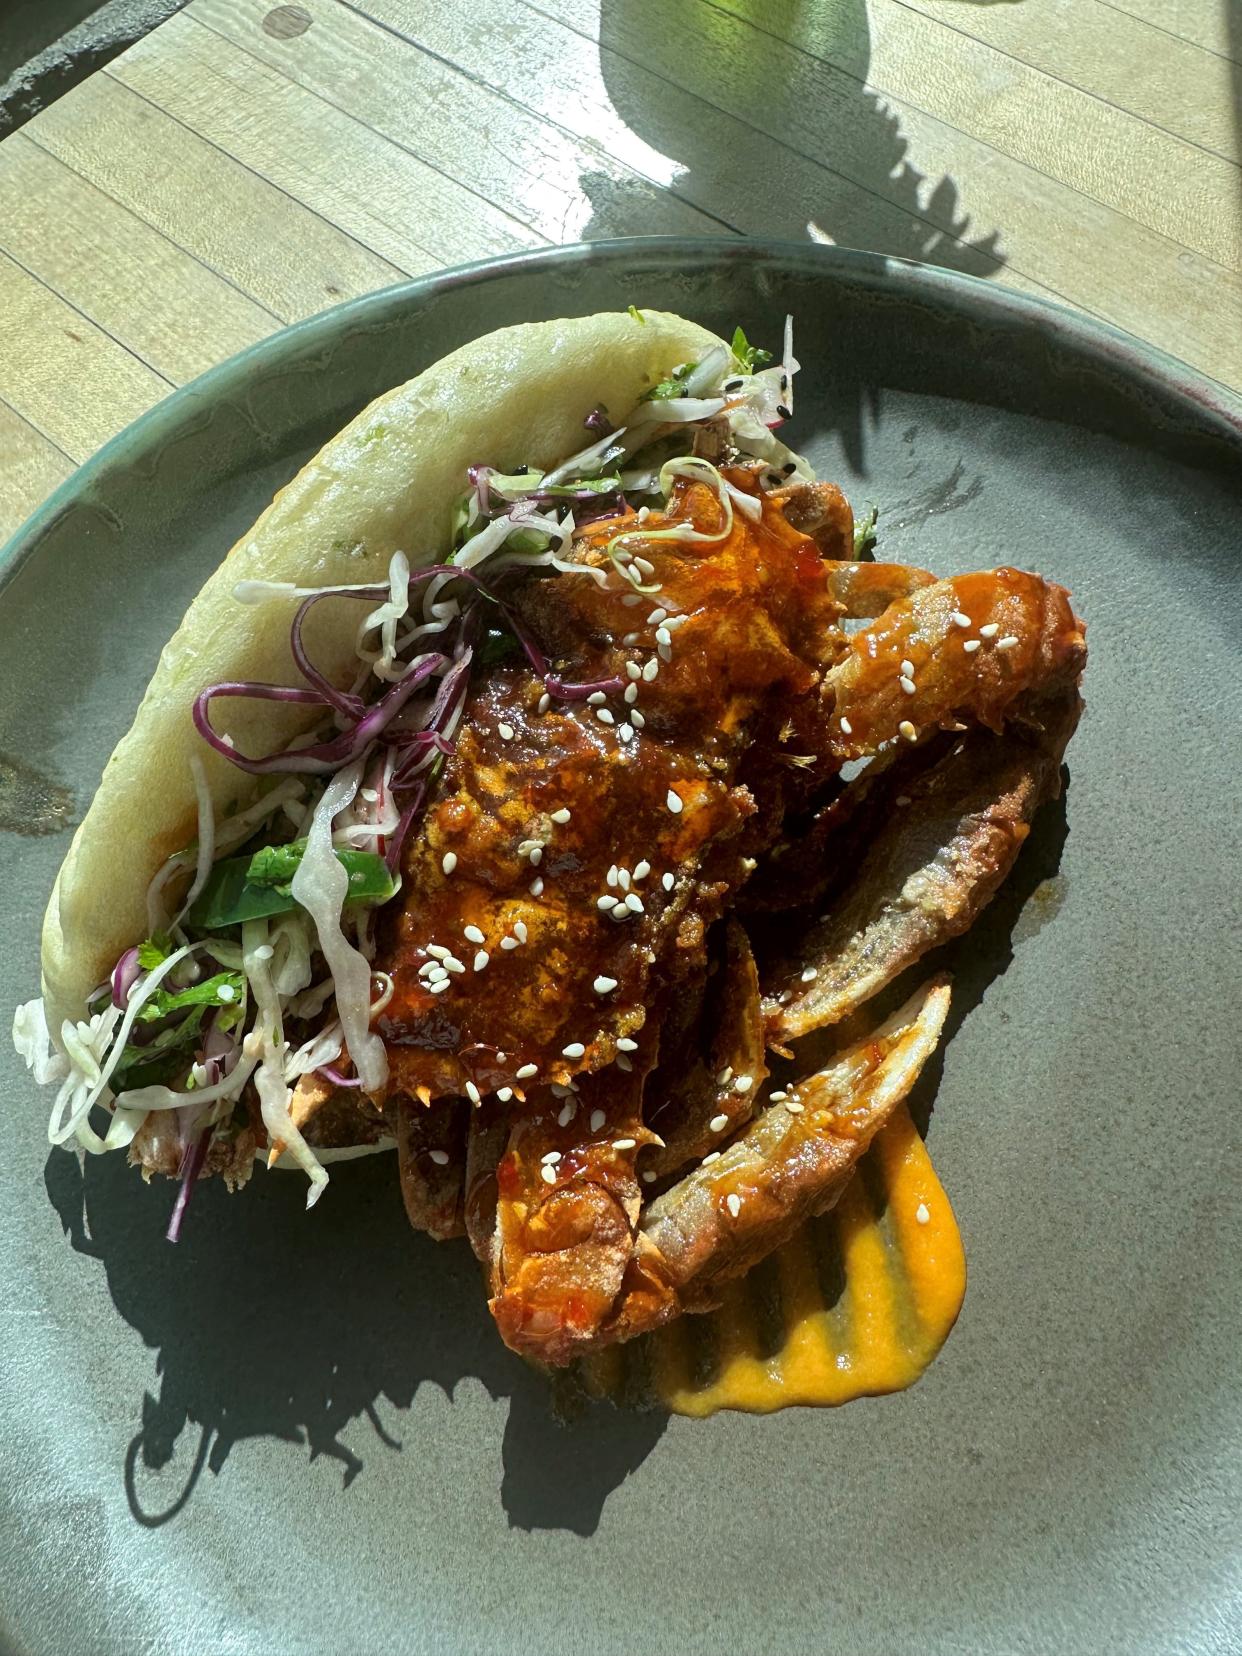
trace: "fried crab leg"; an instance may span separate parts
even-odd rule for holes
[[[601,1342],[633,1338],[685,1313],[712,1310],[725,1283],[743,1274],[787,1240],[807,1220],[835,1205],[872,1139],[910,1091],[938,1041],[948,1011],[950,990],[946,980],[934,979],[870,1035],[842,1050],[828,1067],[792,1088],[783,1100],[769,1105],[732,1144],[656,1199],[643,1214],[637,1249],[613,1315],[601,1332]]]
[[[943,758],[911,780],[896,774],[894,806],[865,848],[839,903],[833,904],[781,962],[765,976],[764,1008],[769,1042],[779,1048],[819,1028],[840,1022],[929,951],[967,931],[1011,870],[1039,806],[1060,792],[1060,762],[1081,710],[1076,691],[1042,710],[1042,724],[1011,725],[1001,737],[977,728],[962,735]]]

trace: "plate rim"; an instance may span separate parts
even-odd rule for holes
[[[1161,348],[1103,319],[1052,299],[939,265],[856,249],[781,238],[655,235],[611,238],[517,251],[444,268],[358,295],[274,331],[172,390],[109,439],[73,470],[0,547],[0,593],[44,534],[86,488],[145,446],[149,428],[164,423],[198,400],[226,397],[270,357],[275,364],[291,350],[304,353],[332,343],[344,327],[376,325],[389,313],[437,294],[551,266],[605,264],[618,260],[669,256],[678,260],[775,263],[783,257],[822,264],[826,275],[842,272],[863,285],[879,285],[895,277],[906,293],[930,301],[965,303],[998,320],[1026,322],[1048,338],[1105,363],[1134,384],[1157,388],[1199,418],[1218,425],[1218,436],[1242,449],[1242,396]]]

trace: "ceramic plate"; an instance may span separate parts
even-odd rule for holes
[[[465,1244],[438,1248],[408,1230],[389,1159],[343,1166],[311,1218],[299,1179],[258,1174],[242,1198],[205,1185],[179,1247],[163,1243],[171,1187],[145,1187],[118,1156],[79,1163],[44,1139],[47,1107],[6,1049],[0,1251],[0,1643],[17,1652],[663,1651],[1236,1652],[1242,1620],[1239,1472],[1238,881],[1241,417],[1235,400],[1124,336],[981,281],[833,249],[641,241],[551,252],[453,272],[374,295],[282,333],[167,399],[68,482],[9,547],[0,578],[0,1004],[34,992],[39,918],[68,836],[190,595],[279,484],[371,397],[478,333],[511,322],[648,303],[772,341],[792,310],[802,362],[795,441],[857,501],[880,503],[883,553],[946,573],[1013,562],[1066,581],[1089,624],[1088,713],[1071,748],[1065,801],[1048,809],[959,970],[954,1027],[936,1083],[927,1141],[961,1223],[971,1273],[963,1316],[936,1364],[910,1392],[829,1411],[691,1421],[594,1408],[568,1427],[553,1420],[544,1383],[499,1344]]]

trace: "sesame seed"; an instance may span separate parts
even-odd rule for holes
[[[633,878],[637,880],[644,879],[650,872],[650,864],[646,859],[642,859],[635,867],[633,871]]]
[[[445,978],[429,984],[429,992],[433,994],[439,994],[448,990],[451,986],[451,979]]]
[[[597,707],[595,711],[596,718],[602,723],[606,725],[613,725],[615,721],[613,713],[607,707]]]
[[[562,1049],[562,1055],[567,1058],[574,1060],[581,1059],[585,1054],[585,1045],[581,1042],[571,1042]]]
[[[543,894],[544,886],[544,881],[542,876],[537,876],[531,883],[529,887],[529,891],[532,896],[538,897]]]
[[[1019,643],[1019,638],[1014,635],[1008,635],[997,640],[995,647],[997,651],[1006,651],[1015,648]]]
[[[606,701],[606,694],[600,691],[596,691],[587,696],[587,704],[594,707],[602,706]]]
[[[852,735],[852,725],[847,717],[843,716],[840,720],[840,728],[843,734],[848,735]]]
[[[429,1152],[429,1159],[437,1166],[446,1166],[449,1161],[449,1156],[447,1152],[439,1149],[434,1149]]]
[[[657,1175],[654,1170],[646,1170],[641,1174],[641,1178],[644,1183],[650,1184],[655,1182]]]
[[[481,1094],[476,1084],[471,1080],[467,1080],[465,1084],[465,1091],[467,1096],[473,1104],[479,1104],[481,1101]]]
[[[641,677],[641,667],[637,662],[631,661],[627,661],[625,665],[627,677],[632,681],[638,681]]]
[[[466,970],[464,963],[454,956],[450,955],[443,964],[450,973],[460,974],[464,974]]]
[[[727,1064],[716,1076],[715,1080],[718,1086],[725,1086],[731,1081],[733,1074],[733,1067]]]
[[[503,1087],[497,1090],[496,1097],[502,1102],[509,1102],[513,1097],[513,1089],[509,1087]]]
[[[675,875],[670,871],[666,871],[663,875],[661,881],[663,888],[666,892],[671,892],[675,884]]]
[[[369,803],[375,803],[379,797],[378,790],[367,787],[359,790],[359,794],[361,798]]]
[[[551,697],[549,693],[545,691],[540,697],[537,706],[537,713],[542,714],[547,712],[551,704]]]
[[[633,559],[634,566],[645,576],[651,577],[655,572],[655,566],[648,560],[636,554]]]
[[[540,1170],[543,1181],[549,1185],[555,1185],[557,1177],[555,1167],[551,1165],[543,1165]]]
[[[684,614],[670,615],[665,623],[665,627],[670,633],[683,626],[690,617]]]
[[[926,1203],[920,1203],[916,1211],[916,1220],[921,1225],[926,1225],[930,1219],[930,1213]]]
[[[569,822],[572,814],[569,808],[565,807],[561,807],[550,814],[550,820],[559,825],[563,825]]]
[[[432,943],[427,945],[427,953],[439,961],[447,960],[450,956],[451,952],[444,946]]]
[[[915,694],[916,688],[914,681],[910,677],[903,674],[899,680],[900,686],[904,693],[911,695]]]
[[[972,624],[970,617],[961,611],[956,611],[951,614],[950,620],[953,624],[964,629],[968,629]]]
[[[471,923],[463,928],[463,934],[468,941],[482,945],[485,941],[485,937],[481,929]]]
[[[626,906],[631,912],[636,914],[645,912],[642,900],[636,893],[630,891],[625,900]]]
[[[781,419],[787,420],[792,418],[792,412],[787,406],[781,405],[777,405],[776,412]]]
[[[442,871],[445,876],[450,876],[456,868],[458,859],[456,853],[450,851],[444,854],[442,858]]]
[[[817,969],[813,967],[807,967],[801,974],[801,982],[808,983],[814,981],[818,975]]]
[[[911,797],[906,795],[898,795],[894,803],[899,807],[906,807],[910,805],[911,801]]]
[[[516,1078],[520,1080],[528,1079],[534,1077],[538,1072],[538,1068],[536,1064],[532,1063],[527,1063],[518,1068],[516,1072]]]
[[[619,740],[623,743],[627,743],[635,739],[635,733],[631,724],[626,721],[616,727],[616,733]]]
[[[593,986],[595,993],[602,995],[609,994],[618,987],[618,980],[604,975],[599,975],[594,979]]]
[[[915,670],[913,662],[907,658],[902,660],[901,664],[901,673],[908,677],[913,677]]]
[[[733,1083],[734,1091],[740,1095],[749,1092],[753,1086],[753,1077],[748,1074],[737,1076]]]
[[[978,639],[969,639],[963,642],[963,650],[967,653],[975,653],[981,646],[981,641]]]
[[[730,1193],[726,1199],[726,1205],[731,1216],[735,1218],[738,1216],[741,1206],[741,1198],[735,1193]]]
[[[514,727],[506,723],[500,722],[497,727],[498,733],[504,741],[511,741],[515,734]]]
[[[907,740],[912,742],[917,739],[917,731],[914,725],[908,720],[902,720],[898,726],[899,734]]]
[[[520,943],[525,944],[528,940],[528,929],[526,923],[520,919],[514,923],[513,931],[517,939]]]
[[[722,1154],[719,1150],[715,1150],[703,1157],[701,1165],[705,1166],[710,1165],[720,1159]]]
[[[993,622],[980,626],[979,631],[981,637],[989,639],[995,637],[1000,630],[998,623]]]
[[[562,1153],[554,1149],[545,1153],[541,1158],[541,1162],[545,1165],[551,1165],[559,1162],[562,1158]]]
[[[769,1096],[771,1102],[783,1102],[788,1096],[788,1092],[782,1089],[771,1092]]]
[[[669,811],[673,814],[680,814],[683,809],[683,802],[674,789],[670,788],[667,793],[666,798],[666,804]]]
[[[619,872],[618,867],[614,862],[610,867],[606,875],[606,884],[611,887],[616,887],[619,879]]]
[[[572,1119],[577,1110],[576,1102],[570,1098],[562,1107],[557,1116],[558,1125],[565,1127]]]
[[[612,1148],[617,1151],[626,1151],[636,1147],[636,1140],[630,1137],[626,1137],[613,1141]]]
[[[508,952],[516,949],[519,945],[518,939],[511,936],[507,936],[501,939],[500,948],[504,951]]]
[[[449,976],[448,970],[442,965],[438,963],[429,963],[425,971],[428,981],[433,983],[447,980]]]
[[[538,866],[542,859],[543,851],[543,847],[539,845],[535,845],[529,853],[529,860],[532,866]]]
[[[804,1105],[800,1102],[794,1099],[786,1098],[784,1101],[784,1108],[790,1113],[796,1115],[802,1113],[804,1109]]]
[[[645,663],[642,670],[642,678],[644,682],[649,683],[653,682],[657,677],[659,669],[659,663],[656,659],[652,658]]]
[[[671,640],[667,643],[662,642],[657,645],[657,653],[662,661],[666,663],[671,662]]]
[[[629,1037],[621,1037],[616,1043],[619,1050],[623,1052],[633,1052],[638,1050],[638,1043]]]
[[[642,596],[637,594],[629,593],[622,597],[621,602],[624,607],[630,608],[634,607],[643,602]]]
[[[606,912],[611,911],[616,905],[618,900],[610,894],[605,894],[597,898],[597,909]]]
[[[636,729],[642,729],[646,724],[645,716],[635,708],[631,712],[629,717],[631,725]]]
[[[629,870],[622,866],[618,866],[617,873],[617,882],[622,891],[628,891],[631,884],[631,876]]]
[[[592,1132],[598,1132],[604,1125],[606,1119],[605,1112],[601,1109],[596,1109],[592,1113],[589,1119],[589,1127]]]
[[[653,626],[657,626],[664,622],[668,613],[666,609],[662,607],[655,607],[647,617],[647,624]]]
[[[710,1119],[709,1126],[710,1130],[715,1133],[723,1132],[729,1126],[729,1118],[727,1114],[721,1113]]]
[[[621,642],[626,646],[632,646],[638,643],[640,635],[636,632],[631,632],[624,635]]]
[[[505,1062],[507,1055],[504,1051],[497,1049],[495,1055],[497,1063],[501,1063]]]
[[[616,1066],[624,1072],[628,1073],[632,1072],[633,1067],[632,1062],[628,1056],[624,1054],[618,1054],[615,1060]]]
[[[566,1085],[556,1082],[552,1082],[550,1089],[554,1097],[561,1099],[567,1098],[572,1096],[575,1090],[572,1084]]]
[[[657,645],[661,645],[667,647],[671,646],[672,636],[667,627],[662,625],[657,629],[655,634]]]
[[[627,705],[632,706],[637,700],[639,691],[637,683],[628,683],[623,693],[623,698]]]

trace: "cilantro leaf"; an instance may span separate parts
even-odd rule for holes
[[[173,944],[170,937],[163,933],[157,933],[138,945],[138,962],[143,971],[150,971],[164,962],[173,951]]]
[[[731,352],[746,373],[752,374],[772,361],[772,353],[750,345],[740,324],[735,330],[731,344]]]
[[[219,1006],[229,1008],[235,1007],[243,1002],[246,990],[245,977],[241,972],[223,971],[179,991],[157,990],[143,1006],[137,1017],[142,1022],[153,1022],[173,1012],[188,1008]]]

